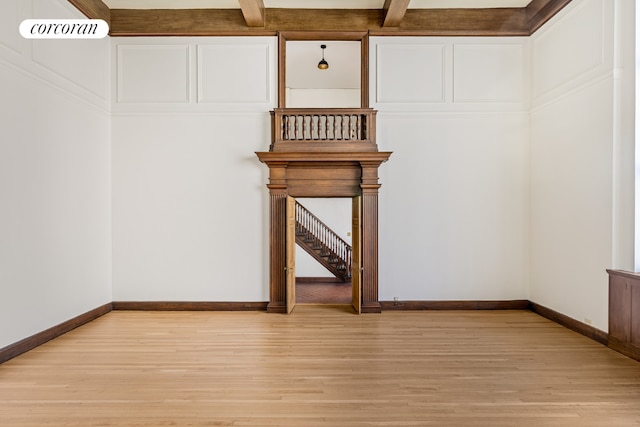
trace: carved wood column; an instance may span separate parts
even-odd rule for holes
[[[381,186],[378,182],[378,168],[381,162],[365,162],[361,161],[362,175],[362,181],[361,185],[362,193],[362,265],[363,269],[362,274],[362,313],[377,313],[381,312],[381,308],[378,298],[378,193]]]
[[[270,165],[270,182],[267,186],[270,192],[270,301],[267,307],[267,311],[273,313],[286,313],[286,273],[285,269],[286,265],[286,199],[287,195],[286,174],[286,170],[287,162],[277,162]]]

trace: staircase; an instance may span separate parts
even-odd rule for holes
[[[314,258],[337,278],[345,282],[351,281],[351,274],[352,248],[332,230],[302,205],[296,202],[296,243]]]

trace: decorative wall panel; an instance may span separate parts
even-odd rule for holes
[[[190,98],[190,69],[189,64],[190,50],[188,45],[119,45],[117,53],[117,102],[148,103],[188,103]]]
[[[238,44],[226,45],[198,45],[198,102],[209,103],[266,103],[270,101],[270,45],[242,45]]]
[[[524,52],[521,44],[503,45],[454,45],[453,64],[453,102],[522,102],[524,93],[523,82],[525,74],[524,65]]]
[[[377,73],[376,87],[377,91],[375,99],[379,103],[441,103],[445,101],[444,80],[444,55],[445,49],[444,45],[431,45],[427,44],[417,45],[390,45],[377,45],[377,59],[376,63]]]
[[[21,16],[21,8],[20,4],[25,0],[3,0],[0,4],[0,46],[6,47],[20,54],[23,40],[18,31],[19,25],[23,18]]]
[[[610,60],[605,53],[605,46],[609,43],[607,39],[610,33],[605,29],[606,15],[610,12],[602,0],[585,0],[570,10],[557,21],[558,25],[553,25],[539,35],[532,37],[533,71],[533,99],[538,98],[567,84],[577,85],[584,82],[580,77],[590,78],[589,72],[598,73],[600,67],[602,72],[606,71],[604,65]]]

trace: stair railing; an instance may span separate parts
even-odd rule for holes
[[[335,261],[336,267],[341,273],[344,278],[351,278],[352,247],[339,236],[336,233],[302,205],[296,201],[296,222],[299,230],[310,234],[314,240],[313,244],[319,244],[318,249],[324,252],[330,258],[335,256],[334,260],[329,259],[329,262]]]

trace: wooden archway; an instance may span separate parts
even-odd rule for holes
[[[378,298],[378,194],[380,186],[378,175],[378,167],[390,157],[391,152],[279,152],[272,151],[256,153],[260,160],[268,166],[270,171],[268,188],[270,192],[270,301],[267,308],[268,312],[286,313],[286,204],[287,196],[298,197],[349,197],[362,196],[361,220],[362,227],[361,250],[362,275],[361,284],[361,309],[363,313],[376,313],[382,311]]]

